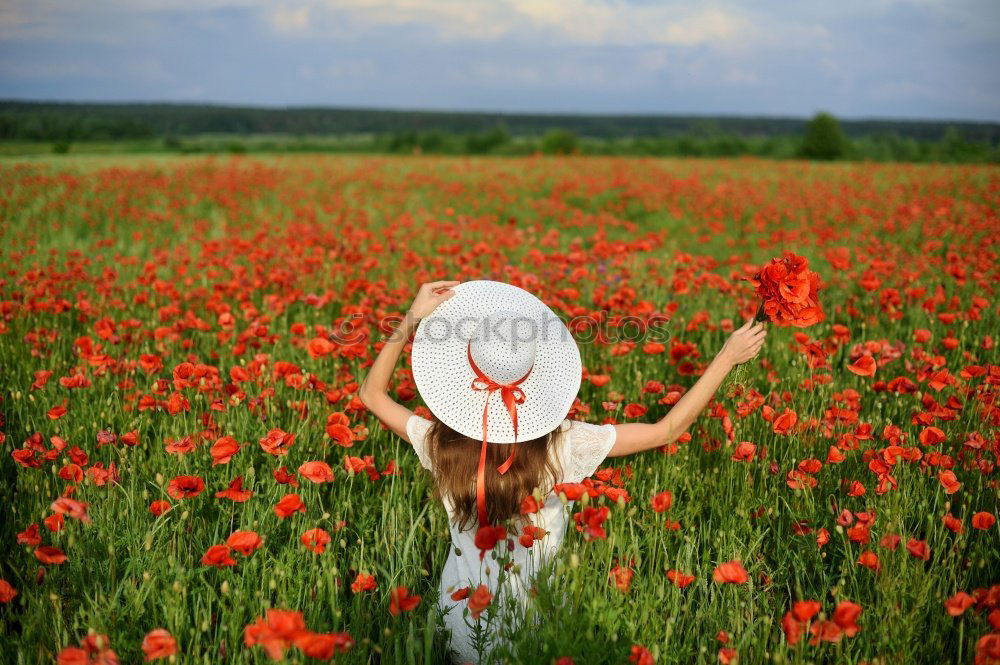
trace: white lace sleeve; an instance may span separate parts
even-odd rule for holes
[[[613,425],[594,425],[579,421],[571,421],[571,427],[563,433],[563,482],[577,483],[592,475],[606,458],[616,439],[616,431]]]
[[[407,420],[406,427],[407,435],[423,467],[429,470],[433,469],[427,449],[426,435],[433,422],[417,415],[413,415]]]

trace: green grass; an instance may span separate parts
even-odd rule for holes
[[[828,286],[821,293],[828,320],[804,333],[821,343],[838,323],[848,326],[852,341],[831,351],[826,369],[809,369],[790,329],[772,329],[767,349],[742,382],[815,424],[779,437],[757,411],[742,419],[735,412],[741,398],[719,392],[739,440],[765,448],[767,460],[736,463],[719,419],[702,416],[678,451],[607,460],[607,467],[625,469],[630,503],[611,506],[607,539],[587,542],[572,529],[529,611],[532,628],[514,633],[506,662],[623,663],[634,643],[648,647],[660,663],[716,663],[721,630],[744,663],[972,663],[978,639],[991,631],[984,611],[949,617],[942,602],[955,593],[1000,584],[999,529],[975,530],[969,520],[977,510],[998,514],[997,472],[970,462],[997,463],[996,379],[958,377],[964,366],[997,366],[997,352],[982,345],[1000,329],[996,296],[1000,170],[989,167],[828,165],[750,160],[525,159],[513,160],[378,157],[178,158],[70,157],[0,165],[2,259],[0,359],[4,444],[0,573],[21,595],[0,610],[5,660],[44,664],[92,631],[107,634],[122,663],[139,662],[143,635],[161,626],[178,638],[180,663],[267,662],[263,649],[243,646],[243,630],[269,607],[300,610],[313,631],[348,631],[358,643],[339,663],[445,663],[436,607],[437,580],[449,546],[446,517],[412,451],[344,397],[332,404],[325,393],[361,381],[372,355],[311,358],[303,342],[337,325],[349,305],[374,318],[403,310],[420,282],[432,278],[521,280],[564,314],[570,306],[617,315],[678,307],[669,328],[672,338],[696,344],[703,365],[726,339],[719,325],[751,304],[743,269],[790,249],[809,258]],[[895,423],[926,457],[913,421],[923,397],[961,402],[954,419],[935,422],[948,436],[936,451],[954,457],[962,490],[946,496],[933,467],[901,461],[892,471],[899,488],[879,496],[864,451],[883,449],[882,428]],[[612,355],[607,344],[580,345],[587,370],[613,376],[601,389],[585,381],[579,396],[592,422],[625,417],[601,405],[616,398],[649,406],[648,420],[668,409],[640,390],[648,380],[688,386],[695,381],[665,355]],[[41,523],[69,483],[57,476],[67,452],[33,470],[17,465],[9,454],[36,431],[45,445],[55,435],[120,473],[119,484],[78,483],[73,497],[90,504],[91,524],[67,518],[64,530],[51,534]],[[137,410],[137,400],[184,361],[215,366],[225,386],[233,366],[255,364],[265,368],[234,403],[225,391],[182,390],[190,411]],[[861,604],[860,634],[833,644],[788,646],[779,627],[783,614],[802,599],[818,600],[827,616],[842,598]],[[848,388],[859,394],[858,417],[876,433],[841,464],[824,464],[812,490],[790,490],[784,475],[804,458],[825,459],[845,425],[823,432],[825,413]],[[272,471],[319,459],[330,462],[336,481],[318,486],[299,478],[306,514],[279,521],[271,507],[290,489],[273,481]],[[200,565],[202,553],[237,529],[256,529],[266,541],[261,549],[224,570]],[[862,550],[835,521],[842,510],[876,512],[871,545],[883,567],[878,574],[855,563]],[[879,339],[898,346],[903,355],[881,366],[873,380],[846,371],[850,346]],[[347,410],[352,426],[368,426],[368,437],[346,450],[331,444],[324,430],[327,414]],[[67,563],[43,567],[14,534],[38,522],[44,543],[65,549]],[[374,481],[344,471],[344,455],[373,455],[380,470],[393,459],[401,472]],[[169,479],[181,474],[205,478],[204,493],[178,502],[165,495]],[[287,457],[269,457],[256,442],[273,427],[297,434]],[[388,592],[399,584],[424,597],[415,611],[390,617]],[[228,465],[213,466],[208,448],[222,434],[246,444]],[[737,587],[712,582],[715,565],[742,560],[750,581]],[[928,387],[925,364],[936,355],[957,381],[939,393]],[[275,362],[290,362],[327,388],[299,387],[274,374]],[[328,529],[334,540],[323,555],[306,551],[298,537],[313,526]],[[241,505],[213,498],[237,474],[256,495]],[[872,384],[901,376],[919,383],[916,395],[875,391]],[[631,561],[635,574],[627,594],[608,583],[611,566]],[[140,446],[96,445],[102,428],[120,435],[138,429]],[[168,455],[165,442],[211,432],[193,453]],[[358,571],[375,574],[379,590],[355,595],[348,587]],[[800,519],[831,534],[825,548],[791,528]],[[825,257],[833,247],[849,247],[852,267],[838,271]],[[932,556],[926,564],[906,552],[907,538],[927,540]],[[675,494],[670,512],[654,514],[648,498],[665,489]],[[92,381],[89,387],[69,390],[58,383],[77,368]],[[665,579],[671,567],[698,576],[684,591]],[[142,354],[159,354],[165,368],[149,374],[137,366]],[[80,338],[89,337],[107,359],[86,359],[78,351]],[[965,533],[953,535],[940,522],[947,511],[964,520]],[[146,510],[153,499],[168,499],[175,507],[157,520]],[[37,370],[54,372],[45,389],[29,390]],[[985,450],[962,449],[972,431],[986,438]],[[863,481],[867,495],[848,497],[842,482]],[[903,537],[896,552],[877,545],[890,532]],[[69,413],[55,421],[45,414],[65,399]],[[801,382],[819,373],[833,379],[807,390]],[[873,293],[860,286],[867,272],[882,280]],[[100,339],[104,319],[114,322],[116,339]],[[918,327],[932,331],[931,344],[913,342]],[[230,332],[218,320],[227,307],[236,320]],[[940,322],[939,312],[960,313],[954,325]],[[988,303],[969,317],[977,296]],[[943,299],[923,307],[940,287]],[[949,331],[957,347],[941,346]]]

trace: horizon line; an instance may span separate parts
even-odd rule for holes
[[[216,101],[164,100],[95,100],[0,97],[0,104],[12,103],[27,104],[50,104],[72,106],[195,106],[272,111],[316,110],[347,111],[371,111],[397,113],[413,113],[514,116],[557,116],[601,118],[659,118],[663,117],[753,119],[809,121],[815,114],[826,112],[843,122],[954,123],[999,126],[1000,119],[988,120],[949,118],[885,116],[842,116],[827,110],[816,110],[813,116],[779,115],[761,113],[667,112],[607,112],[532,110],[506,110],[466,108],[404,107],[390,106],[301,104],[278,105]]]

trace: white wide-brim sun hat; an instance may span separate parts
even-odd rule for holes
[[[555,430],[567,416],[579,390],[582,373],[581,357],[576,343],[566,326],[547,305],[526,290],[501,282],[481,280],[461,283],[454,287],[454,294],[420,322],[414,336],[411,357],[413,380],[426,405],[436,418],[452,429],[475,440],[483,440],[484,411],[489,401],[486,441],[503,444],[535,439]],[[523,399],[516,404],[517,433],[503,393]]]

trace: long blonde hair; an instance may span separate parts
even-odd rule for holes
[[[499,525],[511,518],[520,515],[521,502],[537,488],[544,490],[548,484],[560,476],[559,461],[549,452],[560,434],[557,430],[536,439],[510,444],[487,443],[485,483],[487,515],[490,525]],[[482,442],[460,434],[439,421],[435,421],[427,433],[428,451],[435,475],[435,493],[438,498],[449,497],[454,507],[454,520],[458,530],[464,530],[477,523],[476,476]],[[513,463],[504,474],[499,474],[495,469],[507,460],[513,445],[517,447]]]

